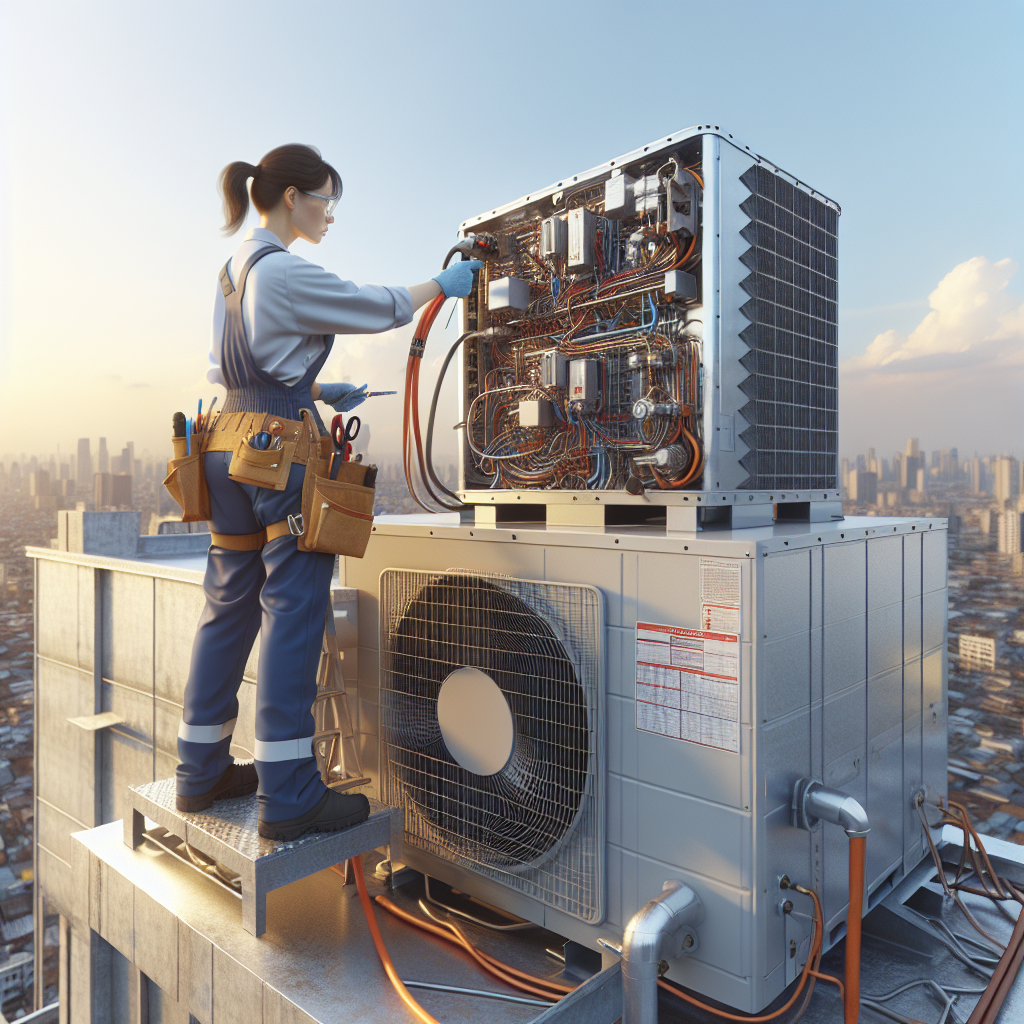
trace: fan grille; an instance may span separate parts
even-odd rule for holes
[[[381,738],[383,799],[405,811],[405,843],[496,880],[524,894],[593,924],[603,918],[603,782],[597,759],[603,749],[601,655],[603,604],[600,591],[592,587],[520,580],[455,570],[439,573],[387,569],[381,576]],[[439,687],[454,669],[476,667],[492,678],[508,701],[516,728],[513,752],[507,764],[494,775],[479,776],[460,766],[446,748],[436,716]]]

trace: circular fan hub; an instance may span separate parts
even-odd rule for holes
[[[503,769],[511,757],[515,735],[512,712],[506,697],[493,679],[481,670],[470,667],[461,667],[450,673],[440,687],[436,706],[438,722],[445,745],[456,762],[466,770],[482,776],[494,775]]]

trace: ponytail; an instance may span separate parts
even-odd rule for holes
[[[222,195],[225,220],[224,233],[230,235],[237,231],[244,221],[249,209],[249,195],[245,184],[250,177],[255,177],[259,172],[259,167],[243,161],[235,161],[224,168],[220,176],[219,186]]]
[[[275,207],[288,187],[293,186],[302,191],[315,192],[323,188],[326,181],[330,181],[331,195],[340,195],[342,187],[340,176],[332,166],[324,161],[316,147],[300,144],[288,144],[275,149],[264,156],[257,166],[238,160],[226,166],[220,175],[219,186],[223,199],[225,219],[224,233],[231,235],[242,225],[248,212],[249,198],[246,182],[252,177],[252,202],[258,211],[265,214]]]

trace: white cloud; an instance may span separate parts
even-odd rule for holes
[[[931,310],[909,335],[890,329],[876,336],[864,353],[843,363],[840,369],[847,375],[881,372],[903,374],[996,363],[1020,363],[1024,349],[1024,302],[1005,290],[1019,267],[1015,261],[1006,258],[993,264],[983,257],[975,257],[954,268],[938,285],[928,298]]]
[[[929,297],[930,310],[909,334],[891,329],[878,334],[861,355],[840,363],[840,429],[842,450],[856,452],[868,446],[901,448],[905,436],[919,436],[927,448],[957,445],[963,450],[993,451],[1015,449],[1024,439],[1024,300],[1006,291],[1019,266],[1008,258],[994,263],[976,256],[955,267],[939,283]]]

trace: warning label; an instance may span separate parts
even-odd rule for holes
[[[739,678],[740,644],[737,635],[638,622],[636,630],[636,729],[735,752],[739,752]]]
[[[740,563],[704,558],[699,559],[699,581],[700,621],[704,630],[740,634],[741,572]]]

